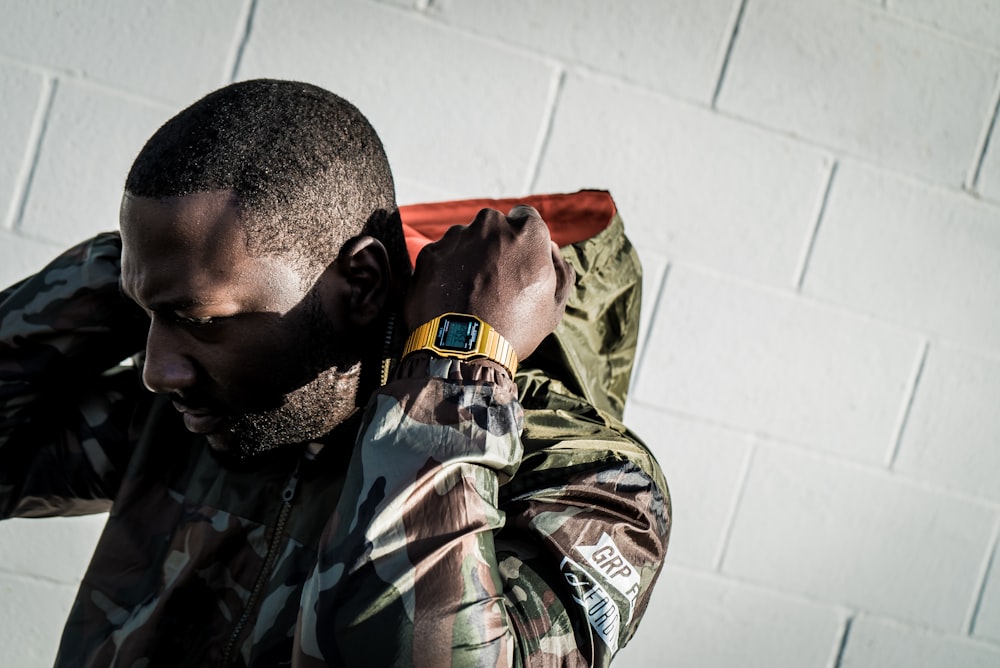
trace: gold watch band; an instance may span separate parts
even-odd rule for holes
[[[403,351],[403,357],[420,350],[429,350],[439,357],[459,359],[488,358],[504,366],[513,378],[518,364],[516,353],[510,343],[490,325],[479,318],[468,314],[445,313],[421,325],[409,336]],[[442,338],[443,332],[442,327],[455,323],[457,318],[461,325],[471,321],[478,324],[475,339],[470,341],[461,351],[454,346],[443,347],[438,345]]]

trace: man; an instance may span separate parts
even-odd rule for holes
[[[378,136],[355,107],[325,90],[299,83],[262,80],[233,84],[202,99],[166,123],[143,147],[127,179],[118,234],[104,234],[66,253],[40,272],[0,294],[0,511],[4,517],[86,513],[110,508],[110,516],[66,625],[57,661],[59,666],[606,665],[635,630],[664,557],[670,501],[655,461],[619,422],[636,334],[620,328],[637,315],[634,259],[608,197],[598,192],[540,201],[559,219],[580,220],[561,254],[536,209],[481,210],[469,226],[452,228],[421,252],[412,277],[389,168]],[[467,210],[414,210],[436,227]],[[551,337],[568,302],[572,311]]]

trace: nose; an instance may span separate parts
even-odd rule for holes
[[[158,393],[176,393],[188,389],[195,383],[197,374],[195,364],[188,351],[184,350],[182,334],[168,324],[154,316],[151,322],[147,338],[145,362],[143,370],[143,383],[150,391]]]

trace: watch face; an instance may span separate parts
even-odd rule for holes
[[[440,349],[453,352],[468,352],[475,350],[480,330],[480,322],[474,318],[463,316],[447,316],[441,320],[435,338],[435,345]]]

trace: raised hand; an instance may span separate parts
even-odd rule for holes
[[[475,315],[490,324],[512,344],[520,360],[526,358],[560,322],[574,277],[574,271],[562,257],[543,220],[534,208],[521,205],[513,208],[508,215],[492,209],[483,209],[469,225],[451,227],[440,240],[425,247],[419,254],[404,309],[404,315],[409,331],[444,312],[455,312]]]

